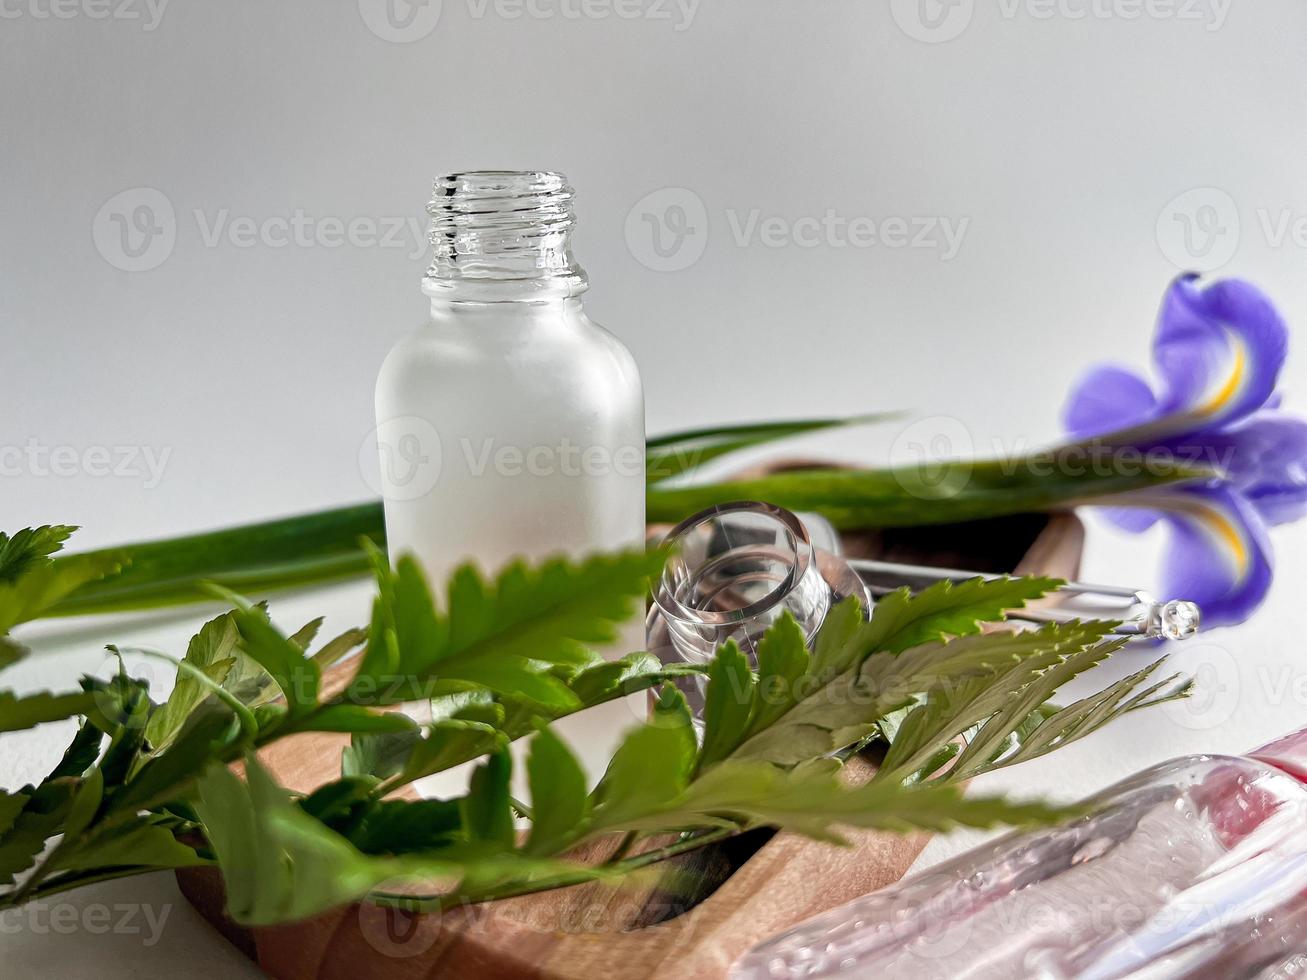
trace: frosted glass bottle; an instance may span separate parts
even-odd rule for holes
[[[1028,977],[1046,980],[1161,980],[1303,976],[1307,962],[1307,736],[1307,729],[1244,756],[1194,756],[1152,767],[1088,800],[1088,815],[1056,828],[1009,835],[898,884],[812,919],[758,946],[735,965],[731,980],[888,977],[1005,980]]]
[[[388,543],[392,559],[405,552],[416,556],[439,595],[454,568],[469,559],[491,574],[516,557],[577,556],[638,546],[645,534],[644,413],[641,383],[634,359],[620,341],[588,318],[580,300],[589,282],[570,251],[573,191],[562,174],[541,172],[467,172],[438,177],[429,207],[433,259],[422,286],[430,301],[430,320],[395,346],[382,365],[376,390],[377,434]],[[643,647],[642,626],[637,621],[619,648],[622,654]],[[620,721],[631,724],[631,710],[624,707]]]
[[[434,258],[422,285],[431,302],[429,322],[394,346],[381,370],[375,394],[388,541],[391,554],[413,552],[436,585],[444,583],[455,566],[469,558],[491,572],[517,556],[577,555],[638,545],[644,537],[644,414],[642,389],[635,361],[620,341],[588,318],[580,301],[588,280],[570,252],[573,191],[560,173],[472,172],[440,177],[429,209]]]

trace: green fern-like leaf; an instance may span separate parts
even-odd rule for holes
[[[430,696],[437,681],[465,683],[524,698],[558,709],[575,709],[578,699],[560,679],[542,670],[541,665],[583,666],[592,660],[588,647],[616,640],[616,625],[630,617],[646,591],[649,577],[661,568],[662,554],[640,551],[594,557],[578,564],[560,559],[532,568],[520,562],[512,564],[488,584],[472,566],[460,567],[451,580],[446,611],[439,611],[414,559],[403,556],[392,571],[381,554],[373,552],[379,589],[368,648],[347,696],[353,700],[384,704]]]

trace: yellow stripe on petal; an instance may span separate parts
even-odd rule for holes
[[[1247,356],[1245,347],[1240,338],[1233,334],[1229,334],[1233,349],[1233,361],[1229,375],[1225,381],[1206,403],[1197,409],[1197,415],[1205,417],[1214,415],[1231,402],[1241,389],[1247,373]]]
[[[1233,559],[1238,577],[1241,581],[1249,573],[1251,562],[1250,550],[1239,530],[1239,525],[1219,509],[1192,499],[1177,502],[1179,508],[1189,515],[1222,546],[1224,551]]]

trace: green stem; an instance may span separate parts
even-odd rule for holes
[[[18,890],[0,894],[0,912],[19,907],[24,904],[100,882],[136,877],[171,869],[142,865],[111,868],[100,868],[92,871],[65,873],[34,888],[25,896]]]
[[[237,717],[246,740],[252,742],[256,740],[259,734],[258,722],[251,711],[233,694],[191,663],[151,648],[132,647],[131,651],[147,657],[164,661],[173,665],[179,672],[189,675],[230,708]]]
[[[685,838],[672,844],[625,859],[617,863],[581,868],[576,871],[528,882],[516,882],[470,894],[456,893],[440,896],[412,895],[378,892],[370,894],[366,900],[378,905],[400,908],[410,911],[433,911],[521,896],[586,883],[601,878],[616,877],[631,873],[663,860],[704,847],[740,832],[740,827],[733,826],[720,828]]]
[[[638,835],[637,831],[633,830],[627,832],[622,838],[613,853],[605,863],[610,864],[618,863],[627,855],[637,839]]]

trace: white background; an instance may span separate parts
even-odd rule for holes
[[[591,275],[590,311],[629,344],[643,367],[651,432],[710,422],[901,409],[962,420],[974,452],[1010,451],[1055,439],[1063,395],[1088,363],[1109,358],[1144,368],[1156,305],[1180,264],[1259,281],[1295,324],[1307,319],[1307,242],[1292,224],[1307,217],[1304,38],[1307,10],[1298,0],[1075,0],[924,5],[941,26],[929,30],[912,2],[717,0],[697,6],[540,0],[530,8],[465,0],[414,8],[410,27],[391,27],[382,4],[172,0],[157,16],[142,4],[0,0],[0,327],[3,331],[0,446],[135,447],[165,461],[161,477],[21,472],[0,477],[1,524],[81,523],[80,545],[110,544],[357,501],[371,495],[357,455],[371,428],[371,383],[385,350],[424,315],[414,232],[376,245],[399,222],[420,222],[431,176],[446,169],[543,168],[564,170],[578,189],[577,253]],[[1296,616],[1307,574],[1301,527],[1277,532],[1277,586],[1256,621],[1191,643],[1175,659],[1205,681],[1201,710],[1133,718],[1047,760],[982,782],[982,787],[1074,798],[1154,761],[1192,751],[1240,751],[1304,723],[1307,701]],[[78,893],[70,904],[175,903],[159,943],[7,917],[0,939],[5,976],[256,975],[189,912],[166,876]],[[5,679],[19,687],[62,686],[101,664],[103,642],[150,643],[178,652],[199,614],[29,630],[39,655]],[[1094,524],[1085,575],[1122,584],[1150,584],[1160,540],[1119,536]],[[11,787],[48,769],[67,731],[53,727],[0,742],[0,782]],[[274,615],[290,625],[329,611],[329,628],[363,621],[367,589],[347,587],[276,603]],[[798,447],[873,463],[888,459],[898,431],[889,426]],[[958,251],[895,244],[893,218],[963,229]],[[869,245],[817,227],[826,214],[890,235]],[[299,216],[307,244],[283,244],[278,220]],[[1295,357],[1283,378],[1291,408],[1306,376]],[[142,204],[153,206],[149,243],[130,224]],[[961,843],[937,840],[923,860],[938,860]],[[1145,653],[1129,653],[1103,676],[1137,666]],[[664,255],[654,250],[649,221],[662,222]],[[356,228],[340,245],[332,221]]]

